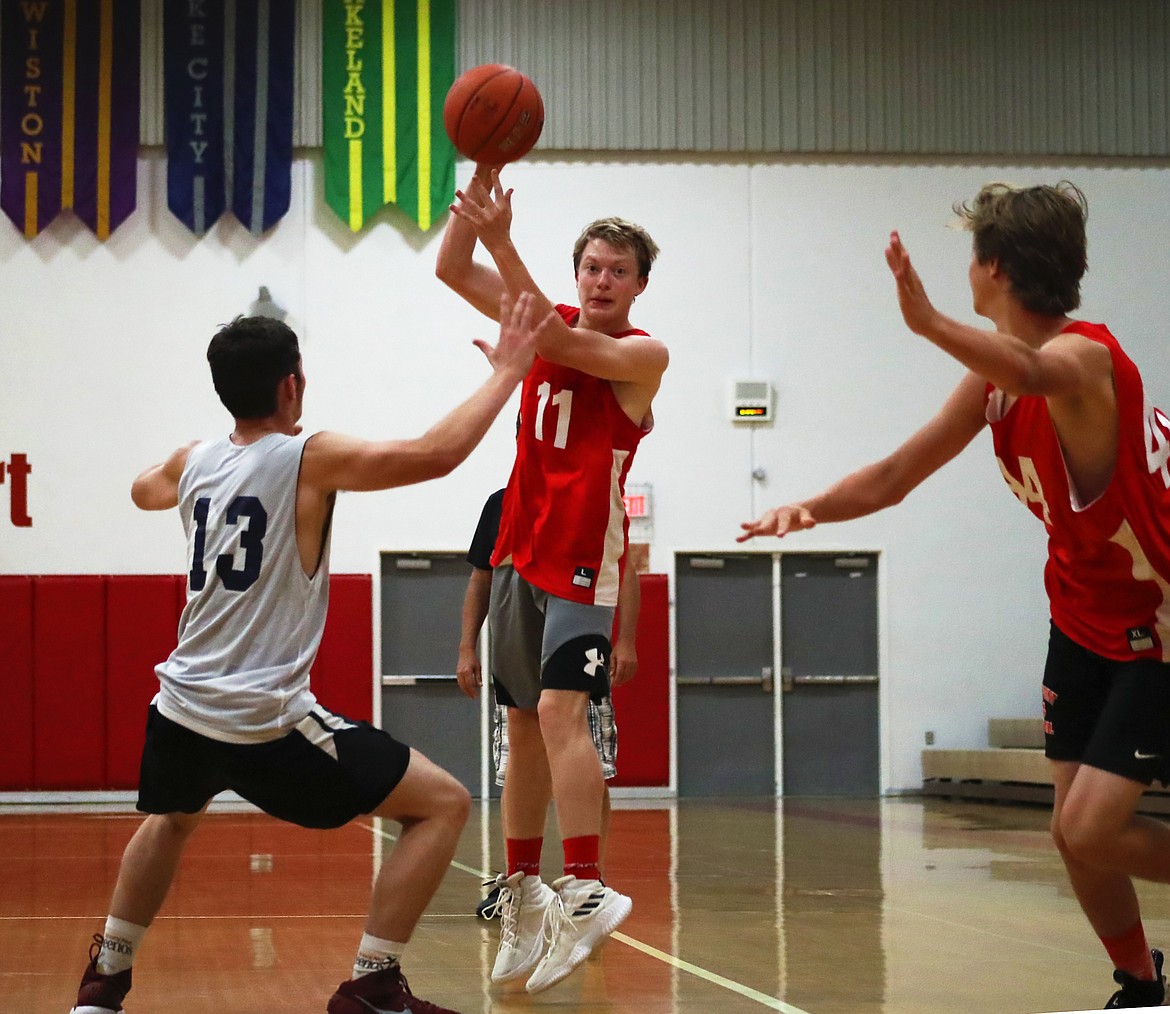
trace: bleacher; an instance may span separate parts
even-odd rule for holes
[[[1043,755],[1044,739],[1041,719],[993,718],[988,721],[988,747],[980,749],[925,748],[922,752],[923,795],[997,802],[1025,802],[1052,805],[1054,791],[1049,762]],[[1139,812],[1165,815],[1170,814],[1170,792],[1157,783],[1144,794]]]

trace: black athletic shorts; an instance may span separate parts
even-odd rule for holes
[[[1170,785],[1170,663],[1149,659],[1118,661],[1102,657],[1071,640],[1052,624],[1042,690],[1045,727],[1045,756],[1054,761],[1077,761],[1149,786],[1155,780]]]
[[[404,776],[409,762],[410,748],[368,723],[350,721],[317,705],[296,728],[280,739],[260,743],[238,744],[211,739],[169,720],[151,704],[140,771],[138,810],[154,814],[199,812],[217,793],[231,789],[272,816],[308,828],[335,828],[377,808]]]

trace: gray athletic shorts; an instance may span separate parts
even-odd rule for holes
[[[588,707],[588,717],[591,735],[601,766],[604,779],[608,781],[616,776],[616,757],[618,745],[617,727],[611,698],[607,696],[598,702],[590,701]],[[496,786],[503,786],[509,753],[507,731],[507,707],[496,703],[493,708],[492,731],[492,752]]]
[[[584,691],[594,702],[609,695],[608,669],[615,608],[583,604],[553,596],[523,580],[510,565],[499,565],[493,569],[489,616],[492,649],[491,668],[498,703],[527,710],[536,709],[543,687]],[[580,642],[583,651],[578,659],[571,642]],[[573,652],[572,663],[568,664],[563,648]]]

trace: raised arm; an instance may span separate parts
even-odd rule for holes
[[[536,303],[536,312],[541,319],[554,310],[553,304],[540,290],[514,247],[510,232],[512,220],[511,198],[514,190],[503,188],[498,170],[492,169],[487,176],[482,175],[479,167],[466,191],[456,190],[456,203],[449,206],[453,216],[443,243],[453,236],[447,259],[440,250],[440,261],[452,265],[438,276],[454,287],[448,276],[458,275],[461,284],[468,289],[472,273],[457,266],[469,261],[477,238],[492,257],[496,270],[479,267],[514,297],[521,292],[533,293]],[[480,285],[485,283],[480,275]]]
[[[338,490],[371,491],[412,484],[446,475],[465,459],[481,440],[532,364],[535,348],[534,300],[527,294],[521,294],[514,304],[506,295],[501,301],[500,341],[494,346],[479,340],[475,342],[491,363],[494,373],[473,395],[417,439],[373,442],[326,431],[315,435],[306,443],[301,472],[301,481],[322,494]]]
[[[628,562],[619,588],[617,608],[617,636],[613,648],[611,663],[611,686],[616,687],[627,683],[636,675],[638,663],[636,643],[640,604],[640,584],[639,577]]]
[[[898,503],[923,481],[962,451],[986,424],[985,407],[986,382],[975,373],[967,373],[936,416],[890,455],[848,475],[821,493],[804,501],[770,509],[754,521],[743,523],[738,542],[765,535],[782,536],[792,531],[808,529],[821,522],[839,522],[871,514]]]
[[[900,307],[908,327],[1010,396],[1044,396],[1064,454],[1069,475],[1080,496],[1088,503],[1105,490],[1114,472],[1117,456],[1119,418],[1111,354],[1106,346],[1077,333],[1061,331],[1069,322],[1067,317],[1020,312],[1006,319],[1013,328],[1019,326],[1022,336],[963,325],[934,309],[897,233],[892,233],[885,256],[895,279]],[[1005,283],[997,262],[977,266],[991,282]]]
[[[176,507],[179,501],[178,487],[190,451],[198,441],[193,441],[172,453],[166,460],[143,471],[133,482],[131,492],[132,501],[141,510],[164,510]]]
[[[499,320],[500,299],[505,291],[505,285],[498,271],[475,261],[474,252],[477,241],[475,228],[468,219],[458,213],[459,205],[472,199],[482,202],[487,199],[487,187],[490,183],[490,168],[485,166],[477,166],[466,191],[456,191],[458,204],[450,206],[452,212],[440,246],[436,264],[436,275],[444,283],[482,313],[494,320]],[[518,289],[513,295],[526,290]]]
[[[478,238],[492,258],[502,284],[509,293],[532,292],[536,299],[537,314],[545,321],[537,336],[537,353],[546,361],[578,369],[603,379],[637,384],[647,389],[652,398],[670,359],[666,347],[660,340],[644,336],[632,336],[620,339],[586,328],[570,328],[554,309],[553,303],[540,291],[512,241],[510,230],[512,220],[511,189],[504,190],[497,170],[492,170],[490,176],[491,189],[477,184],[457,193],[458,202],[451,207],[454,219]],[[456,235],[465,236],[461,228]]]
[[[943,314],[933,306],[897,232],[892,232],[885,257],[895,280],[900,308],[909,330],[927,339],[967,367],[1009,395],[1038,395],[1050,398],[1078,397],[1086,393],[1104,393],[1104,386],[1111,386],[1112,366],[1108,350],[1101,344],[1074,333],[1059,334],[1036,348],[1015,335],[965,325]],[[1063,319],[1053,318],[1057,327]]]

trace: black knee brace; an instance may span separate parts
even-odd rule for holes
[[[609,694],[609,667],[612,648],[608,638],[599,634],[588,634],[571,639],[557,649],[545,664],[542,673],[542,688],[562,690],[586,691],[592,699],[597,700]]]

